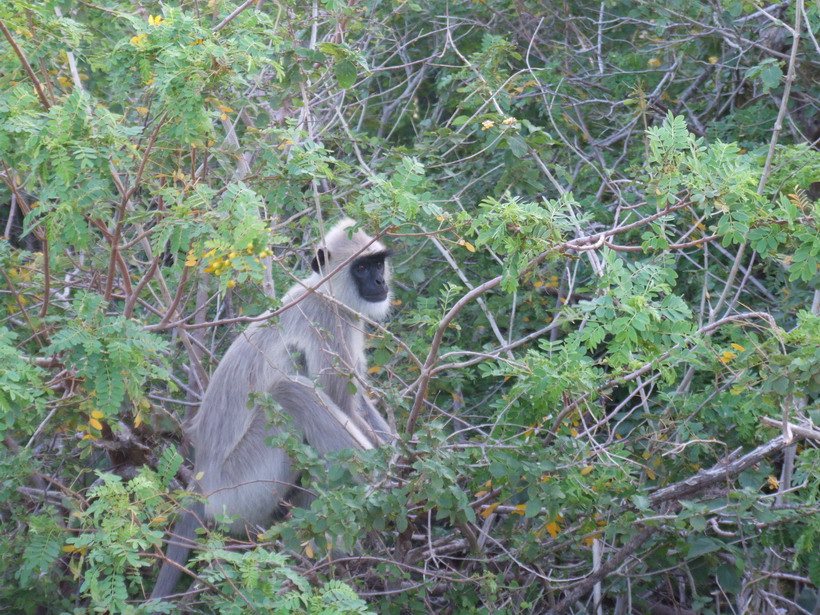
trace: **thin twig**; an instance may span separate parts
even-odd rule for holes
[[[0,19],[0,28],[23,66],[25,71],[31,80],[40,101],[45,110],[49,110],[51,106],[46,96],[42,85],[38,79],[21,48],[19,47],[2,19]]]
[[[129,188],[121,191],[121,199],[120,204],[117,210],[115,227],[111,242],[111,253],[109,261],[104,298],[105,296],[105,301],[110,301],[113,287],[114,270],[119,249],[118,245],[121,234],[125,215],[125,211],[128,201],[140,186],[142,176],[149,157],[160,130],[166,119],[170,111],[165,111],[161,117],[157,120],[156,125],[147,145],[139,167],[136,174],[133,185]]]
[[[242,12],[255,2],[258,0],[246,0],[243,4],[238,7],[231,13],[221,22],[211,30],[215,33],[219,32],[223,28],[227,25]]]

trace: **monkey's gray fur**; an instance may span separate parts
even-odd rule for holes
[[[256,322],[235,340],[213,374],[199,410],[188,430],[196,455],[194,488],[206,498],[204,504],[195,506],[178,522],[167,558],[184,566],[196,528],[222,514],[237,518],[229,530],[242,535],[248,526],[266,526],[276,519],[286,498],[304,504],[310,500],[298,495],[299,472],[294,469],[285,451],[265,444],[268,437],[280,431],[267,423],[263,409],[248,407],[249,396],[255,393],[269,394],[292,419],[293,426],[320,455],[348,448],[369,449],[391,440],[392,431],[365,394],[367,366],[364,351],[364,326],[358,314],[381,321],[390,309],[390,269],[385,261],[377,282],[384,287],[384,299],[363,298],[352,272],[353,264],[369,258],[381,263],[388,253],[384,245],[360,231],[349,234],[356,222],[345,218],[327,233],[314,261],[314,274],[288,291],[281,303],[294,305],[282,313],[277,323]],[[181,569],[165,562],[160,573],[151,598],[167,596],[178,582]],[[323,284],[322,279],[346,261],[350,261]]]

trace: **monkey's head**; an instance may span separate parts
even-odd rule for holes
[[[391,276],[390,268],[387,260],[391,253],[383,244],[360,230],[351,232],[356,223],[353,219],[345,218],[326,233],[324,243],[317,249],[311,265],[314,272],[319,276],[324,276],[336,269],[339,264],[352,259],[344,268],[320,288],[320,292],[326,292],[353,310],[375,320],[383,320],[389,311],[391,297],[389,284]]]

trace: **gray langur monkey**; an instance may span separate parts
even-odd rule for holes
[[[188,432],[195,451],[195,490],[206,499],[192,505],[176,525],[167,556],[164,562],[151,598],[169,595],[179,579],[198,526],[224,514],[236,518],[229,530],[239,536],[250,526],[268,526],[281,514],[285,501],[305,505],[309,502],[298,485],[299,475],[285,451],[268,445],[265,439],[281,431],[268,423],[261,407],[248,408],[249,396],[255,393],[268,394],[292,419],[293,426],[320,455],[348,448],[367,450],[389,441],[394,434],[364,392],[367,367],[364,351],[364,328],[359,314],[378,321],[386,317],[390,304],[390,269],[386,260],[390,253],[384,245],[361,231],[351,232],[356,222],[345,218],[327,233],[312,262],[313,275],[292,287],[282,299],[283,305],[295,304],[283,312],[275,325],[265,321],[252,324],[232,344],[215,371]],[[324,277],[341,266],[328,280]]]

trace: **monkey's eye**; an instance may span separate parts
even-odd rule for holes
[[[366,266],[362,264],[361,264],[356,267],[356,271],[359,273],[364,273],[366,270]]]

